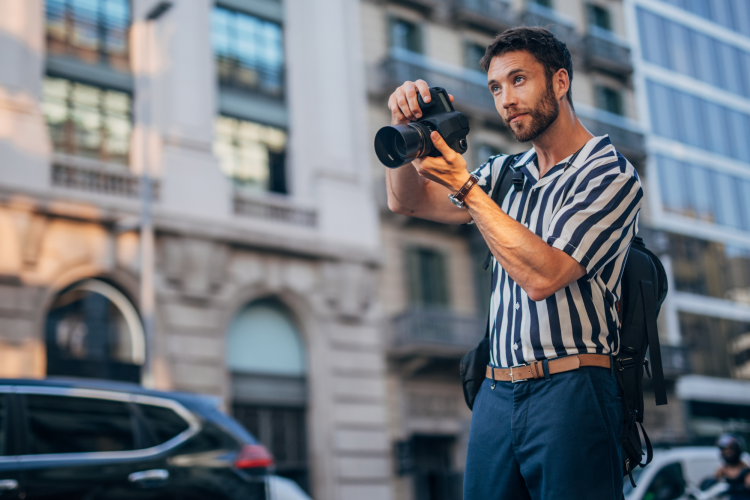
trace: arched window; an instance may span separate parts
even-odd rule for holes
[[[90,279],[75,284],[62,291],[54,300],[47,315],[45,330],[47,353],[47,375],[70,376],[100,378],[134,382],[139,383],[141,368],[145,358],[145,338],[140,318],[135,308],[126,296],[116,288],[102,280]]]
[[[237,313],[228,330],[226,348],[226,359],[232,382],[232,409],[234,416],[272,452],[276,461],[277,473],[295,480],[302,488],[309,491],[305,414],[307,401],[306,378],[307,366],[305,344],[288,310],[278,302],[270,299],[251,303]]]

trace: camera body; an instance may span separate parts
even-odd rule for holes
[[[466,138],[470,129],[468,120],[465,115],[454,109],[445,89],[438,87],[431,87],[430,92],[431,98],[429,103],[425,103],[421,95],[417,96],[419,106],[422,112],[422,116],[419,120],[406,124],[384,127],[379,130],[375,138],[375,150],[380,161],[389,168],[396,168],[409,163],[415,159],[427,156],[436,157],[443,155],[435,148],[430,138],[430,133],[435,130],[441,135],[449,147],[460,154],[466,153],[468,147]]]

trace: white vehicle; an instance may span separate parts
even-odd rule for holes
[[[655,451],[653,461],[644,468],[637,467],[633,474],[637,487],[633,489],[627,475],[624,479],[624,494],[626,500],[684,500],[698,498],[703,499],[703,495],[700,496],[699,486],[703,480],[712,477],[721,464],[719,448],[712,447],[686,447]]]
[[[294,481],[280,476],[269,476],[268,478],[269,500],[312,500]]]

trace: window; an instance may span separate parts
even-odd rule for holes
[[[551,0],[531,0],[531,2],[546,8],[551,9],[553,8],[553,1]]]
[[[165,407],[143,404],[139,404],[138,407],[147,424],[152,436],[153,442],[158,445],[166,442],[175,437],[189,428],[187,422],[173,410]]]
[[[619,115],[623,115],[622,97],[619,91],[604,86],[595,86],[596,101],[596,105],[598,108],[611,113]]]
[[[47,48],[49,54],[74,56],[89,63],[106,63],[121,71],[129,71],[128,47],[128,34],[130,23],[130,2],[126,0],[46,0],[46,26]]]
[[[482,45],[472,42],[466,42],[465,49],[465,66],[470,69],[475,70],[479,70],[480,68],[479,63],[486,51],[486,47]]]
[[[307,472],[308,467],[307,462],[305,419],[305,408],[263,406],[234,402],[233,407],[233,416],[271,452],[276,462],[276,470],[278,474],[294,480],[304,489],[309,491]]]
[[[129,146],[131,130],[131,96],[125,93],[84,84],[65,79],[47,76],[44,81],[43,94],[43,109],[49,128],[53,146],[56,152],[86,157],[102,161],[127,165],[129,161]]]
[[[680,330],[682,335],[683,345],[689,349],[691,369],[693,373],[707,376],[727,378],[743,378],[747,379],[750,375],[750,353],[747,348],[750,337],[750,323],[735,321],[727,319],[680,312],[679,317]]]
[[[237,187],[282,193],[287,193],[285,169],[285,154],[287,135],[284,130],[250,121],[224,116],[216,118],[214,151],[220,162],[222,170],[233,182]]]
[[[212,16],[212,39],[216,58],[219,84],[224,87],[256,92],[275,97],[283,97],[283,66],[284,65],[282,28],[279,24],[243,13],[215,6]]]
[[[640,8],[638,14],[643,56],[647,61],[716,86],[734,94],[750,97],[750,86],[747,81],[750,74],[750,53],[737,47],[715,39],[695,30]]]
[[[681,497],[685,489],[685,481],[683,476],[681,463],[672,463],[661,469],[656,475],[644,496],[644,499],[665,500],[675,500]]]
[[[132,420],[125,402],[79,397],[68,397],[52,395],[25,395],[29,434],[29,443],[31,454],[50,454],[124,451],[135,449]]]
[[[443,308],[449,305],[445,256],[433,250],[424,248],[413,248],[407,250],[407,266],[409,281],[409,290],[411,304],[416,307]]]
[[[420,28],[414,23],[401,19],[393,18],[390,24],[390,39],[391,47],[399,48],[405,50],[416,53],[422,53],[422,44]]]
[[[750,36],[750,4],[745,0],[663,0],[666,2],[686,10],[703,18],[708,19],[734,31]]]
[[[675,290],[750,304],[750,250],[701,239],[668,233],[669,251],[672,261]]]
[[[715,153],[742,161],[748,161],[750,154],[746,138],[750,135],[750,115],[648,80],[647,85],[652,127],[655,134]]]
[[[594,26],[611,32],[611,24],[609,11],[605,8],[601,6],[592,4],[587,4],[587,16],[589,25]]]

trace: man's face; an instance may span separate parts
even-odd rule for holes
[[[543,65],[529,52],[521,50],[494,57],[491,62],[488,71],[488,86],[494,97],[496,107],[506,126],[518,141],[525,142],[533,140],[545,131],[556,119],[559,113],[559,103],[555,95],[551,79],[547,78]]]

